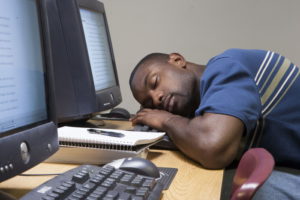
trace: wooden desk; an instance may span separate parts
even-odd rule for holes
[[[159,167],[169,167],[178,168],[178,171],[168,191],[164,191],[163,200],[216,200],[220,199],[221,185],[222,184],[223,170],[208,170],[204,169],[198,164],[187,158],[181,153],[177,151],[155,150],[150,150],[147,158],[154,162]],[[22,196],[31,190],[54,176],[17,176],[4,182],[0,183],[0,189],[18,198]],[[61,173],[77,166],[78,165],[67,164],[45,163],[41,163],[35,167],[24,173],[27,174],[56,173]],[[126,129],[130,127],[129,122],[110,122],[106,124],[105,128],[119,128]]]

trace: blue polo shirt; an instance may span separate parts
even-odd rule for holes
[[[300,168],[300,87],[299,68],[286,58],[272,51],[256,50],[230,49],[216,56],[209,61],[203,74],[200,81],[200,88],[201,102],[198,108],[195,112],[196,116],[201,115],[206,112],[230,115],[239,118],[244,124],[246,129],[244,137],[247,143],[247,148],[254,147],[264,147],[273,154],[277,165]]]

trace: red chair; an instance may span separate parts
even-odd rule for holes
[[[245,152],[241,159],[239,163],[233,179],[233,183],[231,193],[231,200],[250,200],[254,195],[260,186],[261,187],[270,175],[274,167],[275,162],[273,156],[266,150],[262,148],[252,148]]]

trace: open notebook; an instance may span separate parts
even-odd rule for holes
[[[113,160],[125,157],[133,157],[137,156],[146,158],[148,147],[160,141],[166,133],[164,132],[152,132],[130,131],[111,129],[88,128],[70,127],[66,126],[58,129],[58,135],[60,147],[59,151],[45,161],[48,162],[65,163],[88,164],[104,164],[112,161]]]

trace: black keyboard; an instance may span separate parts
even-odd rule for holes
[[[140,124],[135,125],[132,129],[132,131],[138,131],[153,132],[158,132],[158,130],[153,128],[146,125]]]
[[[151,146],[150,148],[155,149],[175,150],[179,150],[178,149],[174,143],[172,141],[168,135],[164,135],[163,139],[159,142]],[[132,131],[137,131],[154,132],[158,132],[158,130],[153,128],[146,125],[140,124],[138,124],[133,127]]]
[[[61,200],[65,199],[72,200],[96,200],[100,199],[107,200],[157,200],[161,198],[162,190],[166,187],[159,180],[152,177],[141,175],[123,170],[117,169],[109,165],[101,167],[92,165],[82,165],[53,178],[47,182],[39,186],[21,198],[21,200]],[[173,178],[178,170],[170,167],[169,169],[175,169],[168,176]],[[170,184],[171,180],[165,184]]]

